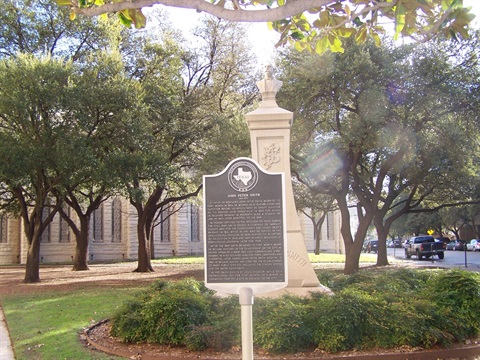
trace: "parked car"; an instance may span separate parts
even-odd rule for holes
[[[378,249],[378,240],[370,240],[366,241],[363,247],[363,251],[366,252],[370,253],[373,252],[377,253]]]
[[[454,249],[456,242],[457,241],[451,241],[447,244],[446,245],[446,250],[454,250]]]
[[[437,241],[441,241],[446,244],[450,243],[451,242],[450,238],[446,237],[440,237],[436,238]]]
[[[452,250],[458,251],[462,251],[466,250],[466,243],[468,243],[464,240],[454,240],[455,243]]]
[[[437,255],[439,259],[444,259],[444,253],[445,245],[442,241],[438,241],[431,236],[425,235],[420,236],[415,236],[409,239],[405,244],[405,258],[410,259],[412,255],[416,256],[419,261],[424,257],[429,258]]]
[[[473,239],[468,243],[467,242],[466,247],[467,251],[480,251],[480,240],[474,239]]]
[[[401,241],[397,239],[393,240],[392,240],[388,242],[387,246],[390,248],[401,248],[402,246]]]

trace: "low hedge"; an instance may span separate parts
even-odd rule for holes
[[[329,295],[315,293],[310,297],[296,297],[289,295],[274,299],[256,298],[253,307],[253,329],[255,345],[272,353],[290,353],[317,348],[331,353],[351,349],[389,348],[406,345],[429,348],[435,345],[445,346],[480,334],[480,274],[458,270],[442,270],[438,271],[401,269],[381,271],[363,270],[357,274],[349,276],[325,271],[318,273],[321,283],[331,288],[335,294]],[[151,342],[185,346],[193,351],[208,348],[222,350],[241,345],[240,308],[237,296],[218,298],[200,282],[189,278],[178,282],[161,281],[123,306],[112,319],[112,334],[126,342]]]

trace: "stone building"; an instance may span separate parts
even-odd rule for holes
[[[120,198],[114,198],[104,202],[91,218],[88,256],[89,262],[136,260],[138,245],[136,230],[136,213],[127,200]],[[202,208],[195,204],[185,203],[173,212],[162,214],[163,218],[159,220],[154,232],[154,239],[152,250],[155,258],[168,257],[174,255],[204,255]],[[40,251],[40,263],[71,263],[75,250],[75,237],[66,222],[58,214],[42,236]],[[23,230],[21,219],[3,215],[0,219],[0,265],[25,264],[28,245]],[[321,252],[338,253],[344,253],[343,242],[340,237],[340,216],[336,213],[330,213],[323,227],[320,245]],[[315,246],[311,221],[305,216],[300,216],[302,231],[308,252],[314,252]]]

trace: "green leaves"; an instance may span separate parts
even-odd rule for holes
[[[138,9],[129,9],[118,13],[118,16],[122,24],[127,27],[130,28],[133,24],[136,29],[140,29],[145,27],[146,25],[147,20],[143,13]]]
[[[474,16],[463,5],[462,0],[390,0],[373,2],[369,0],[346,0],[340,2],[336,0],[328,0],[328,2],[309,9],[304,9],[304,13],[297,14],[291,10],[286,11],[285,19],[278,20],[272,11],[270,27],[282,34],[276,46],[282,46],[288,43],[292,44],[299,50],[318,51],[324,52],[329,49],[333,52],[342,52],[343,48],[341,38],[354,36],[357,41],[361,43],[371,36],[378,46],[381,41],[379,34],[384,32],[384,26],[385,20],[394,22],[394,40],[398,39],[400,35],[422,37],[428,40],[439,31],[450,37],[468,38],[467,28]],[[55,0],[59,6],[70,6],[74,10],[78,7],[79,12],[91,13],[86,10],[104,5],[118,5],[115,10],[109,10],[117,12],[120,22],[127,27],[143,28],[146,24],[146,18],[134,2],[123,0],[79,0],[78,5],[67,0]],[[202,10],[220,18],[236,21],[245,21],[244,14],[256,6],[265,14],[265,20],[269,21],[270,8],[290,7],[292,3],[284,0],[247,0],[233,3],[234,10],[225,11],[226,0],[211,0],[212,7]],[[76,10],[70,14],[72,19],[76,18]],[[232,15],[236,10],[239,16]],[[307,12],[312,16],[304,17]]]
[[[332,52],[343,52],[342,38],[354,37],[357,43],[364,43],[368,37],[372,38],[378,47],[381,43],[381,35],[386,32],[384,26],[379,24],[381,19],[389,19],[394,22],[394,40],[398,39],[400,35],[432,37],[439,26],[449,36],[467,38],[468,34],[467,27],[473,18],[468,9],[464,9],[459,1],[435,0],[400,0],[396,3],[388,1],[381,4],[371,5],[369,1],[359,0],[351,0],[350,2],[338,3],[333,2],[325,7],[309,11],[312,14],[317,14],[317,18],[305,17],[301,15],[270,23],[270,27],[281,33],[280,39],[276,46],[281,46],[291,42],[298,51],[308,50],[321,54],[328,50]],[[448,19],[439,24],[445,12],[450,12]]]

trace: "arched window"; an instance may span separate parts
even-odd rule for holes
[[[333,240],[334,238],[334,214],[330,212],[327,215],[327,239],[329,240]]]
[[[170,233],[170,218],[171,212],[167,209],[161,212],[161,224],[160,226],[161,230],[161,234],[160,242],[165,243],[169,243],[171,242]]]
[[[112,226],[111,230],[112,242],[121,242],[122,220],[121,204],[121,200],[119,198],[115,198],[112,203],[112,223],[111,221]]]
[[[40,241],[43,243],[47,243],[51,241],[51,236],[50,227],[50,223],[44,230],[42,233]],[[43,208],[42,211],[42,221],[45,221],[48,216],[49,216],[51,211],[50,208]]]
[[[193,242],[199,242],[200,240],[199,234],[200,230],[199,219],[199,207],[193,204],[190,204],[189,207],[190,229],[189,233],[190,241]]]
[[[6,215],[1,215],[0,218],[0,243],[7,243],[8,241],[8,220]]]
[[[70,241],[70,231],[68,223],[62,217],[58,215],[59,217],[59,242],[62,243],[69,243]],[[64,205],[64,212],[68,215],[66,216],[70,216],[70,207]]]
[[[93,216],[93,227],[92,231],[93,239],[94,242],[103,242],[103,203],[98,209],[94,211]]]

